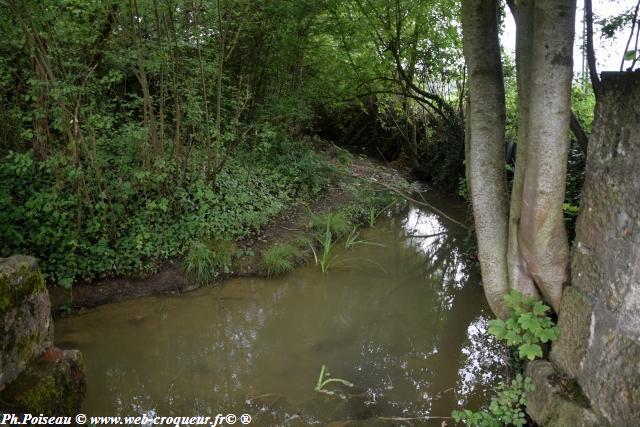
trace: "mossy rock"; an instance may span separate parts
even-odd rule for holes
[[[36,358],[47,348],[52,345],[53,335],[53,324],[51,313],[49,296],[45,286],[44,278],[37,268],[37,262],[35,258],[26,256],[17,255],[7,258],[0,258],[0,389],[7,383],[12,381]]]
[[[30,295],[46,290],[44,278],[37,268],[37,262],[35,258],[21,255],[16,255],[8,258],[0,258],[0,314],[3,314],[23,301]]]
[[[61,351],[56,349],[48,351],[24,371],[0,393],[0,400],[11,412],[20,413],[43,414],[47,416],[55,416],[72,415],[78,412],[82,403],[86,387],[85,383],[84,366],[81,353],[73,350],[67,351]]]

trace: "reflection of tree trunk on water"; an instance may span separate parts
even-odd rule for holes
[[[467,330],[469,326],[476,318],[474,305],[480,295],[478,287],[468,283],[455,291],[452,305],[450,310],[442,310],[438,317],[442,325],[439,329],[437,348],[438,353],[433,360],[433,365],[438,371],[434,378],[434,382],[431,383],[429,392],[431,398],[435,399],[436,395],[441,394],[436,404],[432,404],[433,415],[448,415],[448,413],[439,413],[445,411],[449,411],[451,407],[457,407],[455,389],[458,384],[458,368],[463,365],[457,361],[462,357],[462,349],[467,340]]]

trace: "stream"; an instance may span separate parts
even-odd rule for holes
[[[347,250],[341,244],[333,268],[325,274],[312,262],[285,276],[271,279],[255,278],[234,278],[220,287],[208,287],[178,296],[152,297],[105,305],[56,322],[56,346],[80,349],[84,356],[88,383],[84,411],[89,415],[214,416],[219,413],[251,414],[253,425],[322,425],[333,421],[367,420],[390,425],[441,425],[443,420],[429,417],[448,417],[459,405],[475,409],[488,401],[489,390],[503,377],[506,353],[487,333],[487,322],[491,315],[483,294],[476,268],[461,254],[466,230],[422,207],[409,204],[379,219],[375,227],[361,231],[362,238],[385,246],[361,244]],[[456,219],[464,219],[465,205],[427,193],[422,194],[434,206]],[[354,383],[352,388],[333,381],[325,387],[335,394],[331,395],[314,390],[323,364],[332,376]]]

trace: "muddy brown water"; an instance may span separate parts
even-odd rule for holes
[[[441,425],[443,420],[426,418],[447,416],[460,405],[475,408],[488,401],[488,389],[501,379],[505,361],[504,350],[487,334],[487,320],[491,317],[475,270],[461,254],[465,231],[425,208],[407,205],[379,220],[374,228],[362,230],[362,238],[385,246],[358,245],[350,249],[336,246],[337,264],[324,275],[312,262],[280,279],[244,278],[231,280],[221,287],[205,288],[176,297],[151,297],[102,306],[56,322],[56,345],[65,348],[79,348],[85,356],[88,386],[84,409],[89,415],[115,415],[206,416],[220,413],[251,414],[253,425],[305,425],[347,420],[365,420],[392,425]],[[325,387],[336,393],[332,396],[314,391],[322,365],[326,365],[332,377],[351,381],[353,388],[334,383]],[[464,206],[430,195],[427,200],[457,219],[463,218]]]

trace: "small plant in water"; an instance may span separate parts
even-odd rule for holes
[[[394,205],[398,203],[398,199],[394,199],[392,202],[382,208],[379,209],[374,206],[369,207],[368,226],[373,227],[379,217],[387,211]]]
[[[354,226],[352,230],[346,238],[345,243],[345,248],[348,249],[354,246],[359,244],[377,246],[384,247],[384,245],[380,243],[368,241],[366,240],[360,239],[360,235],[357,226]]]
[[[322,365],[317,383],[314,391],[330,395],[337,395],[343,398],[345,397],[342,393],[338,394],[334,391],[327,390],[325,387],[331,383],[339,383],[345,386],[349,387],[353,387],[352,383],[346,380],[338,378],[326,378],[330,376],[330,374],[324,365]]]
[[[321,251],[319,254],[311,243],[309,241],[309,246],[313,254],[316,265],[320,266],[322,273],[326,273],[337,258],[337,254],[332,256],[331,252],[336,242],[333,240],[333,236],[331,229],[330,222],[327,222],[325,232],[320,236],[316,237],[316,240],[320,243]]]

